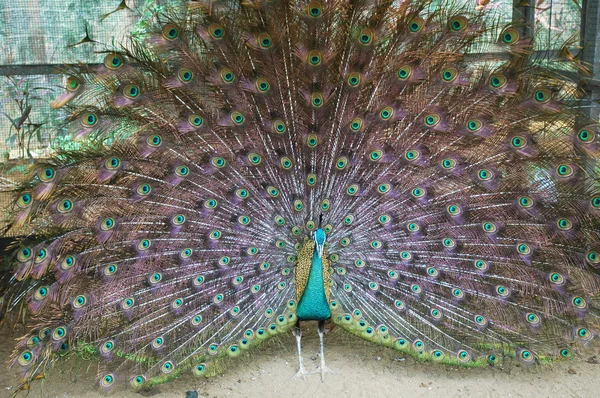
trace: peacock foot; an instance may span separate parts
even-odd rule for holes
[[[332,374],[336,374],[336,372],[332,370],[328,367],[325,364],[323,360],[320,365],[311,373],[310,374],[320,373],[321,375],[321,381],[324,382],[325,380],[325,374],[328,373]]]
[[[302,366],[301,366],[298,371],[293,378],[296,379],[300,379],[300,378],[305,381],[307,376],[308,376],[312,373],[306,371],[304,367]]]

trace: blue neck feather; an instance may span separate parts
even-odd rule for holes
[[[331,312],[326,297],[324,287],[323,268],[323,264],[318,252],[315,247],[312,258],[308,282],[305,290],[300,299],[296,310],[296,314],[300,320],[325,320],[331,318]]]

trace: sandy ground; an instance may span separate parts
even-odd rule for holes
[[[395,351],[373,345],[349,335],[338,328],[325,337],[325,355],[328,366],[337,373],[327,375],[323,384],[318,374],[311,375],[306,381],[293,378],[297,368],[295,341],[291,334],[266,343],[250,355],[232,363],[225,373],[211,378],[197,378],[190,374],[170,383],[140,392],[123,390],[110,395],[122,397],[169,397],[186,398],[186,391],[197,391],[199,397],[363,397],[538,397],[585,397],[600,396],[600,365],[588,357],[547,366],[522,367],[515,363],[495,368],[468,369],[418,362]],[[32,383],[30,391],[20,391],[16,397],[107,397],[96,387],[95,378],[98,364],[74,358],[64,361],[52,369],[45,380]],[[304,327],[303,348],[308,369],[315,369],[318,363],[318,338],[315,325],[309,324]],[[13,338],[19,334],[3,324],[0,328],[0,359],[4,363],[12,348]],[[16,372],[0,372],[0,397],[9,397],[19,386]]]

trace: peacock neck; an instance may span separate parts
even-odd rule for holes
[[[331,318],[331,312],[328,301],[326,287],[326,279],[324,274],[327,272],[326,267],[328,267],[327,261],[324,262],[322,257],[319,256],[318,251],[314,247],[312,254],[308,276],[304,290],[298,295],[299,299],[296,311],[296,314],[300,320],[325,320]]]

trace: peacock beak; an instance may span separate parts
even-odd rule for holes
[[[317,252],[319,258],[322,258],[326,237],[325,232],[321,229],[319,228],[318,230],[314,232],[313,237],[313,239],[315,243],[315,249]]]

